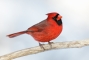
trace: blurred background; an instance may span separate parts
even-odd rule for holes
[[[54,42],[72,41],[78,40],[89,39],[89,0],[0,0],[0,56],[3,55],[19,50],[36,46],[38,46],[38,42],[34,40],[31,36],[25,34],[14,38],[8,38],[6,35],[17,32],[25,30],[31,26],[43,20],[47,17],[45,14],[51,12],[56,12],[61,13],[59,14],[63,16],[62,20],[63,22],[63,30],[60,36],[53,41]],[[23,57],[21,57],[14,60],[89,60],[89,46],[85,46],[87,47],[79,48],[75,48],[61,49],[48,51],[36,54],[30,55]]]

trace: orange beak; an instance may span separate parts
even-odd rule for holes
[[[60,20],[62,17],[60,14],[57,19],[58,20]]]

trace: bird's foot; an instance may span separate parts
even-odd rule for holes
[[[39,45],[44,51],[45,49],[43,46],[44,44],[39,43]]]
[[[47,43],[51,46],[49,47],[52,48],[52,43],[54,42],[49,42]]]

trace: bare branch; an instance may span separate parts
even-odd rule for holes
[[[70,48],[78,48],[89,45],[89,38],[88,40],[84,40],[76,41],[62,42],[60,42],[52,43],[52,49],[49,44],[45,44],[42,46],[46,49],[44,50],[39,46],[34,47],[21,50],[11,53],[6,55],[0,56],[0,60],[10,60],[20,57],[24,56],[38,53],[50,50],[57,49]]]

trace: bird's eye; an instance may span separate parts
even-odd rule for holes
[[[58,18],[53,17],[53,20],[56,20]]]

